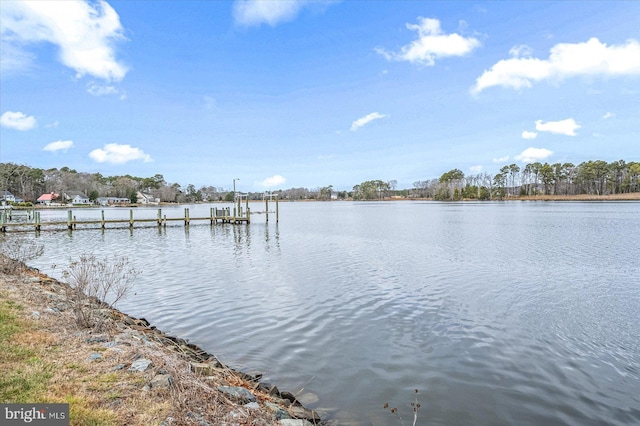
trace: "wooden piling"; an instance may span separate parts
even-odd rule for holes
[[[158,209],[157,224],[160,227],[162,223],[162,212],[160,208]]]
[[[130,209],[130,213],[129,226],[131,228],[133,228],[134,224],[133,213],[133,209]]]
[[[185,226],[189,226],[190,219],[189,216],[189,208],[185,208]]]
[[[68,230],[72,230],[72,211],[70,210],[68,210],[67,224],[67,228]]]
[[[34,215],[35,229],[36,231],[40,231],[41,227],[40,222],[40,212],[35,212],[34,210]]]
[[[105,229],[105,217],[104,210],[101,210],[101,228],[104,229]]]

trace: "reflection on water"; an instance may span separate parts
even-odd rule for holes
[[[406,422],[412,418],[413,389],[420,389],[420,424],[441,425],[560,424],[575,425],[640,423],[640,289],[638,285],[640,241],[640,203],[337,203],[288,203],[280,206],[280,224],[266,223],[258,214],[250,225],[203,225],[111,229],[40,233],[37,238],[46,245],[45,256],[34,265],[56,276],[61,264],[83,252],[126,255],[142,272],[136,284],[136,294],[118,306],[126,312],[147,318],[163,330],[191,340],[235,367],[263,371],[266,381],[276,382],[280,388],[318,395],[320,401],[310,404],[342,424],[397,425],[397,418],[382,408],[385,402],[397,407]],[[191,217],[206,216],[209,206],[191,206]],[[134,214],[155,217],[157,210],[139,209]],[[184,213],[181,206],[165,213],[177,217]],[[106,213],[128,217],[129,212],[115,209]],[[100,215],[99,211],[82,211],[82,216]]]

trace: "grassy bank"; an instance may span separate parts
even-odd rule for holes
[[[70,413],[73,425],[120,425],[117,411],[99,408],[99,401],[104,395],[100,395],[99,388],[111,382],[109,375],[101,372],[94,372],[75,361],[78,351],[66,351],[64,344],[69,342],[54,332],[47,321],[38,322],[29,303],[25,304],[10,288],[21,282],[3,276],[0,294],[0,401],[5,402],[34,403],[70,403]]]
[[[183,341],[164,334],[144,321],[130,317],[116,310],[100,309],[107,320],[105,329],[98,330],[79,327],[73,312],[64,296],[66,285],[33,271],[23,269],[8,273],[0,267],[0,403],[69,403],[71,425],[277,425],[288,424],[311,425],[305,420],[297,420],[311,412],[290,399],[291,394],[268,388],[258,382],[257,378],[222,365],[214,357]],[[256,398],[252,405],[224,392],[220,388],[246,389]],[[132,370],[135,360],[149,360],[149,367],[140,371]],[[297,423],[281,423],[280,419],[289,419]]]

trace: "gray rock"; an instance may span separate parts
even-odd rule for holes
[[[259,371],[251,370],[247,372],[246,372],[249,376],[253,378],[253,380],[258,380],[262,379],[263,375],[263,373]]]
[[[296,400],[296,396],[292,394],[293,393],[287,391],[283,391],[282,393],[281,391],[281,398],[289,400],[291,403],[295,403],[297,399]]]
[[[126,364],[119,364],[111,368],[111,371],[116,371],[124,369],[126,366]]]
[[[287,411],[280,406],[277,405],[270,402],[265,402],[265,406],[274,413],[275,416],[277,420],[287,419],[291,419],[291,417]]]
[[[155,376],[150,382],[149,384],[152,389],[168,389],[175,382],[172,376],[168,374],[161,374]]]
[[[294,406],[289,407],[289,411],[294,418],[300,419],[304,419],[309,420],[315,422],[319,422],[321,419],[319,415],[314,411],[301,406],[294,405]]]
[[[127,370],[130,372],[142,372],[147,370],[148,368],[152,363],[152,361],[142,358],[140,358],[132,363],[130,368]]]
[[[258,410],[260,409],[260,405],[256,402],[250,402],[252,403],[245,404],[244,407],[251,410]]]
[[[40,313],[37,311],[33,311],[31,315],[31,317],[35,320],[39,320],[40,318]]]
[[[89,343],[100,343],[107,342],[108,339],[106,335],[94,335],[96,336],[91,336],[86,339],[86,342]]]
[[[297,399],[301,404],[306,406],[318,403],[320,401],[319,400],[318,396],[312,393],[308,392],[309,393],[305,393],[298,396]]]
[[[102,355],[99,353],[93,352],[88,358],[88,359],[93,361],[102,359]]]
[[[288,407],[292,405],[291,401],[287,400],[289,399],[284,399],[274,398],[274,402],[279,405],[283,407]]]
[[[218,390],[228,396],[244,404],[257,401],[255,397],[251,392],[246,389],[241,387],[227,386],[218,386]]]

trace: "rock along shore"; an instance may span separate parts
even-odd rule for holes
[[[103,305],[98,312],[105,322],[100,330],[80,328],[76,323],[72,305],[67,298],[68,286],[33,269],[23,269],[17,273],[7,273],[0,268],[0,302],[8,300],[21,306],[21,318],[46,335],[46,361],[55,365],[46,394],[50,402],[69,402],[68,392],[80,392],[84,395],[91,395],[91,410],[105,410],[121,424],[194,425],[262,425],[295,426],[326,425],[317,412],[305,408],[292,393],[279,390],[275,385],[261,382],[261,374],[241,372],[223,364],[213,355],[180,338],[168,335],[150,324],[143,318],[136,318]],[[64,381],[75,383],[75,389],[66,389]],[[0,401],[5,402],[32,402],[28,401]],[[72,406],[71,413],[72,423],[74,410]],[[19,337],[15,344],[22,344]]]

